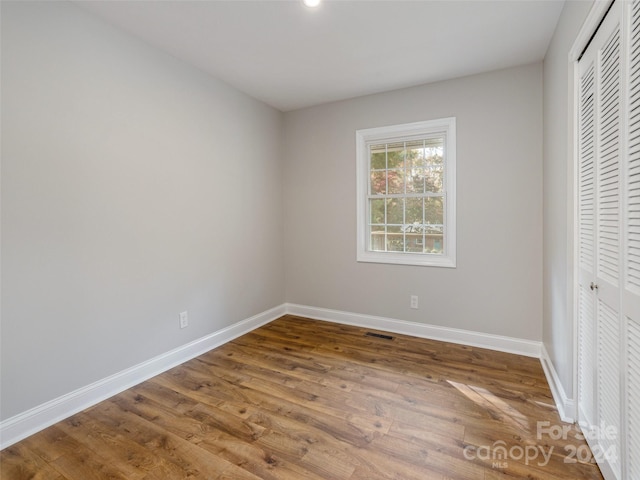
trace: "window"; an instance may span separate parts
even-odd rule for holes
[[[455,117],[436,120],[361,130],[356,131],[357,151],[357,244],[357,261],[368,262],[448,267],[455,267],[455,158]]]

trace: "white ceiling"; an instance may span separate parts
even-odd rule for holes
[[[283,111],[287,111],[322,103],[535,62],[543,59],[565,0],[473,0],[371,1],[325,0],[317,10],[305,7],[300,0],[121,1],[80,1],[80,5],[163,50],[192,64],[242,91]]]

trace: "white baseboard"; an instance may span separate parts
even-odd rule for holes
[[[540,360],[548,383],[560,417],[564,421],[570,423],[574,423],[576,415],[574,400],[568,397],[561,382],[544,344],[542,344]]]
[[[327,321],[448,342],[461,344],[532,357],[540,358],[562,420],[572,422],[573,400],[567,398],[549,357],[541,342],[483,333],[362,314],[287,303],[244,320],[137,365],[62,396],[0,422],[0,450],[7,447],[43,429],[125,390],[272,321],[286,314],[290,314]]]
[[[45,428],[127,389],[236,338],[278,318],[286,313],[284,304],[246,319],[139,364],[21,413],[0,423],[0,450],[7,447]]]
[[[307,306],[294,304],[285,304],[287,313],[319,320],[323,320],[361,327],[375,329],[418,337],[484,348],[532,357],[539,358],[541,353],[541,342],[476,332],[466,330],[425,324],[382,317]]]

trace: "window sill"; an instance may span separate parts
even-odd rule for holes
[[[358,252],[357,258],[357,262],[391,264],[401,265],[420,266],[439,267],[448,268],[456,268],[456,259],[448,256],[431,254],[412,254],[385,252]]]

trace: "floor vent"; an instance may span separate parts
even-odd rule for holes
[[[366,335],[367,336],[379,338],[389,340],[393,340],[394,337],[387,335],[376,333],[371,332],[367,332]]]

